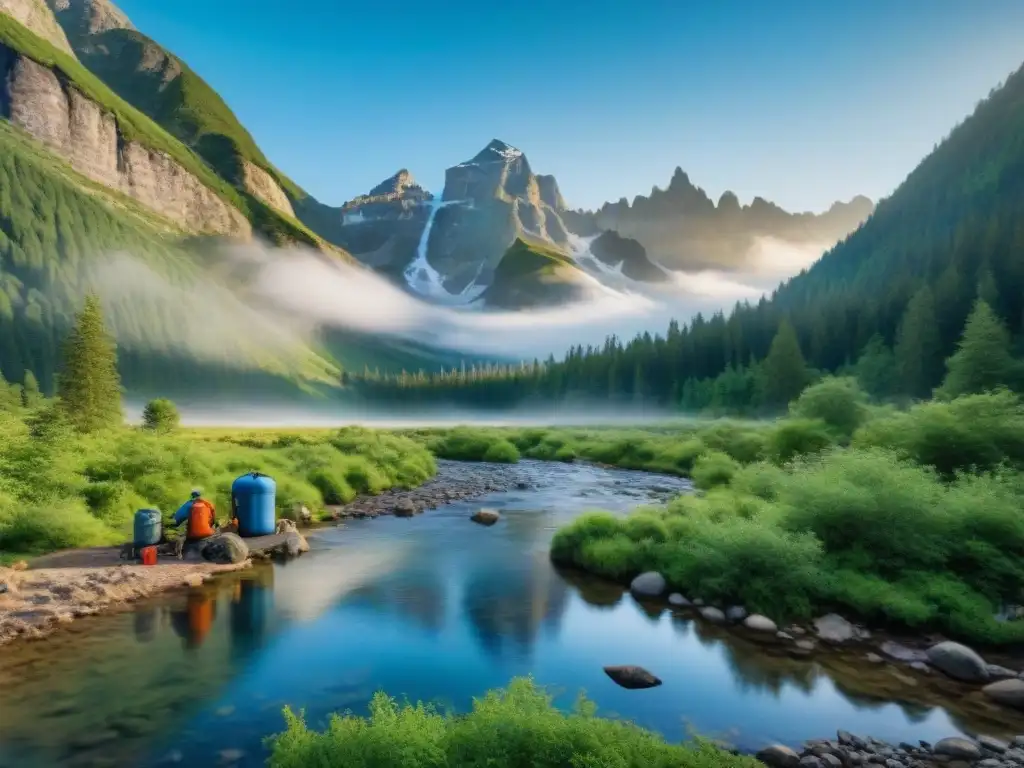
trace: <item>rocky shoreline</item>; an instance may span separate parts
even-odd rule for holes
[[[526,478],[526,474],[515,465],[461,462],[448,460],[438,460],[438,473],[423,485],[410,489],[392,489],[375,496],[360,497],[346,505],[332,506],[327,508],[333,520],[341,520],[352,518],[372,518],[383,515],[410,517],[454,502],[483,497],[494,492],[516,489],[526,490],[533,486]]]
[[[741,605],[722,607],[709,605],[699,598],[691,600],[678,593],[667,594],[667,581],[658,572],[647,572],[637,576],[630,584],[630,592],[640,600],[666,600],[673,611],[697,614],[706,622],[723,627],[761,644],[776,647],[794,659],[810,658],[818,652],[830,649],[862,653],[865,663],[902,665],[924,675],[938,673],[968,690],[980,686],[981,693],[994,705],[1024,712],[1024,672],[988,662],[974,649],[939,636],[922,638],[917,648],[877,634],[834,613],[819,617],[808,625],[796,624],[780,627],[769,617],[750,613]]]
[[[807,741],[799,752],[777,743],[759,751],[753,756],[771,768],[851,768],[874,765],[890,768],[925,768],[977,766],[977,768],[1018,768],[1024,765],[1024,735],[1016,736],[1009,742],[986,736],[973,739],[962,737],[946,737],[934,744],[924,741],[913,744],[902,742],[896,745],[868,737],[862,737],[840,730],[835,739],[814,739]]]

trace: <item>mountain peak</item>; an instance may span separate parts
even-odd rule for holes
[[[411,173],[407,169],[403,168],[376,186],[370,191],[369,196],[373,197],[395,193],[400,194],[410,188],[419,188],[419,185]]]
[[[522,151],[498,139],[492,139],[490,143],[469,162],[474,163],[501,162],[505,162],[524,156]]]
[[[115,29],[135,30],[135,27],[124,12],[109,0],[47,0],[47,3],[65,28],[69,35],[79,40]]]

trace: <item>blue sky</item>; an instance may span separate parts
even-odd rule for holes
[[[664,187],[677,164],[714,197],[731,188],[745,203],[758,194],[793,210],[818,210],[859,193],[875,198],[890,193],[925,154],[1024,58],[1024,0],[569,0],[490,2],[483,0],[289,0],[119,0],[139,28],[183,58],[221,93],[275,164],[323,202],[338,204],[368,189],[404,165],[430,190],[441,191],[445,168],[467,159],[496,136],[525,150],[535,171],[555,174],[570,205],[583,208]]]

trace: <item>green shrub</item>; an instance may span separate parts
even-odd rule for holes
[[[790,412],[797,418],[822,421],[838,438],[846,440],[863,424],[868,415],[867,398],[854,378],[848,377],[839,378],[828,377],[804,390],[797,399],[790,404]]]
[[[724,453],[711,451],[700,456],[695,463],[692,476],[694,484],[697,488],[706,490],[723,485],[728,485],[739,466],[730,456]]]
[[[143,411],[143,425],[145,429],[160,432],[171,432],[180,425],[180,415],[174,403],[170,400],[162,398],[149,401]]]
[[[302,766],[344,766],[348,768],[382,768],[399,764],[405,768],[512,768],[519,765],[540,768],[592,767],[639,768],[757,768],[753,758],[732,755],[700,740],[689,746],[667,744],[662,737],[626,722],[596,717],[596,706],[580,695],[573,712],[564,714],[553,707],[552,698],[528,678],[514,679],[506,690],[491,691],[473,701],[471,712],[464,716],[442,715],[434,707],[420,703],[403,705],[379,692],[372,699],[368,718],[334,715],[323,732],[310,731],[302,717],[285,709],[286,730],[271,741],[270,768],[298,768]]]
[[[832,445],[833,439],[826,424],[820,420],[798,419],[791,418],[780,421],[768,435],[766,454],[778,464],[783,464],[798,456],[820,452]]]
[[[502,439],[494,442],[488,447],[483,456],[483,461],[487,462],[506,463],[515,463],[519,461],[520,456],[518,451],[514,445],[510,442]]]

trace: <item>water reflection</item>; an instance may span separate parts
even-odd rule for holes
[[[686,721],[705,734],[726,736],[742,747],[755,747],[767,739],[792,742],[833,733],[837,726],[888,739],[940,738],[961,729],[1005,736],[1024,731],[1024,717],[998,709],[941,678],[831,653],[796,661],[768,639],[741,638],[659,603],[638,602],[620,587],[551,566],[546,553],[553,530],[576,513],[598,506],[620,511],[649,498],[650,476],[568,466],[527,465],[534,491],[497,494],[483,502],[452,505],[413,519],[356,522],[319,532],[312,552],[286,568],[262,567],[140,607],[135,613],[94,618],[44,642],[12,647],[0,655],[0,766],[156,765],[174,751],[189,765],[216,765],[220,749],[240,749],[247,754],[236,766],[263,764],[263,736],[281,727],[280,707],[305,708],[311,723],[321,725],[328,713],[348,708],[361,713],[375,690],[435,700],[463,710],[475,695],[526,672],[565,693],[558,703],[566,705],[584,688],[605,714],[620,714],[675,739],[682,738]],[[666,682],[662,687],[642,692],[623,691],[606,679],[601,667],[616,663],[642,663]],[[467,521],[477,506],[492,506],[503,512],[499,525],[485,529]]]

